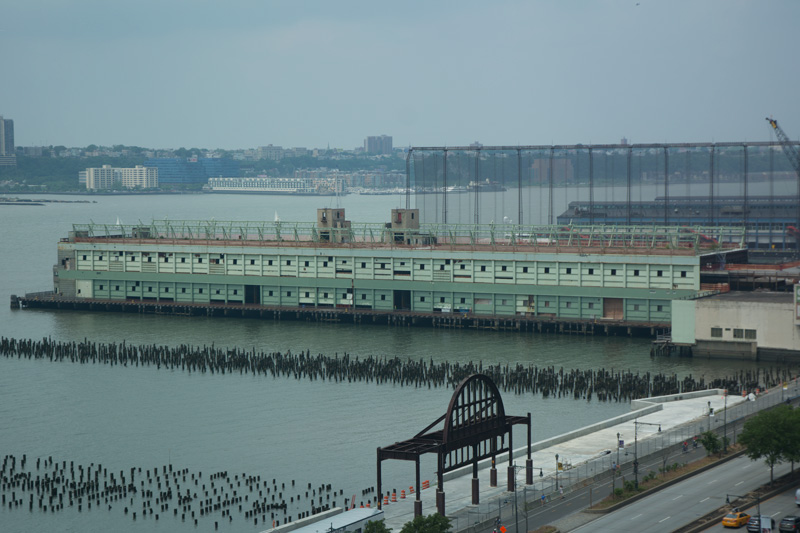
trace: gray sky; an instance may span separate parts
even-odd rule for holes
[[[267,145],[353,148],[370,135],[391,134],[395,146],[454,146],[479,141],[486,145],[616,143],[624,136],[634,143],[770,140],[770,130],[763,117],[773,114],[791,138],[800,138],[800,0],[695,0],[495,1],[201,0],[27,0],[5,2],[0,20],[0,114],[15,121],[16,145],[62,144],[68,146],[127,144],[151,147],[246,148]]]

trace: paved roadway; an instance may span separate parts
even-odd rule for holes
[[[546,525],[556,523],[562,530],[567,531],[587,521],[585,515],[563,523],[558,521],[576,514],[610,495],[612,491],[612,484],[610,479],[596,481],[591,486],[582,488],[566,494],[564,500],[558,499],[552,500],[542,507],[537,504],[530,510],[527,523],[528,531]],[[685,453],[681,451],[679,446],[669,454],[666,461],[667,464],[682,463],[689,463],[704,458],[707,454],[701,446],[696,449],[691,448]],[[650,471],[657,471],[664,465],[664,452],[659,452],[651,455],[640,457],[640,479]],[[514,518],[510,508],[508,513],[504,513],[503,524],[513,533],[517,533],[514,523]],[[743,424],[743,419],[729,424],[729,435],[738,435],[741,431]],[[630,464],[625,464],[622,472],[626,480],[632,480],[633,476]],[[521,512],[519,531],[526,531],[524,515]],[[618,477],[614,486],[618,488],[622,485]]]
[[[726,463],[629,505],[613,513],[606,515],[579,528],[574,531],[620,531],[655,532],[660,533],[673,530],[690,523],[710,512],[724,506],[727,494],[744,494],[770,482],[770,471],[763,461],[752,461],[744,455]],[[778,477],[790,471],[790,463],[775,466],[774,476]]]
[[[761,502],[761,514],[772,517],[775,521],[775,528],[773,532],[777,531],[780,521],[783,517],[792,515],[796,516],[800,515],[800,510],[795,502],[795,493],[796,487],[793,487],[776,496]],[[714,532],[731,531],[719,523],[704,530],[707,532]],[[757,507],[755,506],[742,510],[752,515],[757,515]]]

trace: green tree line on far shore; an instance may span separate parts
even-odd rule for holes
[[[34,157],[17,155],[17,167],[0,166],[0,190],[15,192],[63,192],[80,191],[85,192],[85,188],[79,186],[78,173],[88,168],[97,168],[107,165],[119,168],[126,168],[144,164],[146,157],[139,153],[125,157],[100,156],[96,157]],[[315,158],[307,156],[294,158],[285,158],[279,161],[270,160],[244,161],[240,163],[242,176],[262,174],[279,177],[290,177],[294,175],[295,170],[324,167],[347,172],[362,170],[378,170],[405,171],[405,164],[403,159],[396,157],[384,159],[371,159],[363,156],[346,159]],[[162,184],[160,189],[174,189],[200,190],[204,183],[182,184]],[[183,158],[199,152],[185,149],[175,150],[176,156],[180,152]]]

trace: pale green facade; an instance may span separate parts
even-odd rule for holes
[[[630,321],[670,323],[673,300],[693,296],[700,288],[700,256],[654,252],[588,254],[552,251],[544,253],[515,250],[463,250],[431,246],[410,247],[327,245],[311,244],[285,246],[230,242],[219,245],[163,243],[133,240],[114,243],[91,240],[84,242],[60,242],[55,291],[65,296],[105,300],[154,300],[172,302],[261,304],[266,306],[309,307],[349,307],[382,311],[405,310],[427,313],[469,312],[482,315],[511,316],[515,315],[583,319],[615,318]]]

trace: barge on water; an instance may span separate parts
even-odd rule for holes
[[[38,307],[194,315],[217,315],[376,323],[584,333],[643,333],[651,336],[670,327],[672,302],[702,295],[701,272],[743,253],[743,229],[718,227],[688,229],[668,226],[551,226],[420,224],[418,209],[394,209],[386,224],[352,224],[342,208],[318,209],[316,223],[213,221],[154,221],[148,225],[77,224],[59,244],[53,291],[12,298],[12,307]]]

